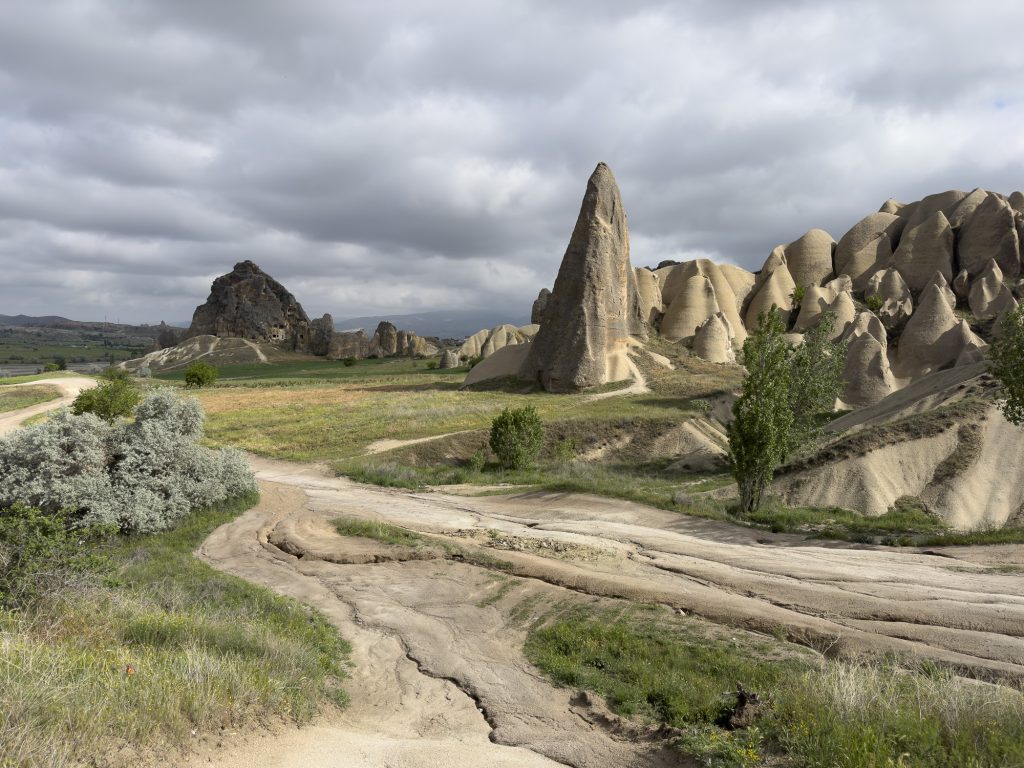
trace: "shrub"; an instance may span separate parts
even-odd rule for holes
[[[132,374],[126,369],[112,366],[105,369],[100,375],[101,378],[107,381],[121,381],[130,382],[132,379]]]
[[[438,368],[438,362],[433,360],[427,362],[427,368],[430,370],[434,370]]]
[[[1018,425],[1024,425],[1024,304],[1012,312],[1006,314],[999,328],[1000,334],[993,342],[990,349],[990,371],[999,381],[1002,386],[1002,399],[999,406],[1006,420]]]
[[[99,528],[90,531],[70,530],[66,513],[46,514],[37,509],[17,503],[5,509],[0,509],[0,607],[23,608],[43,595],[65,586],[83,571],[96,564],[99,560],[87,545],[90,539],[98,537],[104,532]]]
[[[42,372],[55,372],[60,370],[59,364],[55,363],[48,363],[43,367]]]
[[[111,422],[120,417],[130,416],[139,402],[140,395],[129,379],[112,379],[102,383],[97,387],[81,391],[72,404],[71,409],[74,414],[93,413],[106,421]]]
[[[348,357],[343,360],[343,365],[346,367],[351,367],[355,365],[357,361],[354,357]]]
[[[74,526],[106,525],[127,532],[147,532],[165,529],[196,508],[205,507],[255,490],[256,484],[243,455],[233,449],[214,451],[199,445],[203,432],[203,412],[194,398],[181,398],[171,389],[160,389],[149,395],[136,409],[134,423],[108,424],[93,413],[76,414],[64,409],[47,422],[12,432],[0,440],[0,509],[21,502],[54,516],[67,511]]]
[[[884,304],[884,300],[882,296],[878,294],[874,294],[865,298],[865,303],[870,311],[876,314],[880,311]]]
[[[486,466],[487,458],[484,449],[479,449],[473,453],[467,461],[467,467],[470,471],[478,473],[482,472]]]
[[[185,372],[184,379],[186,387],[202,387],[211,385],[218,379],[218,370],[212,365],[202,361],[195,361],[188,366]]]
[[[481,355],[477,355],[469,358],[466,364],[470,370],[485,359]]]
[[[499,464],[506,469],[521,469],[529,467],[536,459],[543,445],[544,429],[539,416],[532,406],[516,409],[506,408],[493,420],[490,435],[490,446],[497,457]]]

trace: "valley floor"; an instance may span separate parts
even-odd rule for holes
[[[214,532],[198,554],[213,566],[317,607],[353,642],[352,708],[315,728],[232,742],[198,756],[193,764],[293,766],[661,765],[680,765],[678,753],[662,752],[659,743],[616,731],[572,690],[554,688],[527,662],[522,649],[527,630],[574,606],[603,604],[622,598],[634,603],[653,603],[711,620],[740,643],[752,633],[793,641],[795,651],[837,657],[891,654],[934,661],[982,678],[1020,681],[1024,676],[1024,556],[1019,547],[948,548],[938,552],[841,546],[738,528],[613,499],[546,493],[504,497],[463,497],[375,488],[336,478],[319,466],[254,458],[264,498],[258,507]],[[329,521],[338,516],[388,522],[423,533],[449,556],[410,555],[384,543],[340,536]]]

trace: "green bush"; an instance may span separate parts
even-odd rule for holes
[[[430,370],[434,370],[438,368],[438,362],[433,360],[427,362],[427,368]]]
[[[78,575],[96,564],[99,560],[87,544],[104,533],[102,528],[71,530],[66,513],[47,514],[37,509],[17,503],[5,509],[0,509],[0,606],[10,608],[23,608],[40,597],[66,585]]]
[[[60,370],[59,364],[55,363],[48,363],[43,367],[42,372],[55,372]]]
[[[85,413],[93,413],[108,422],[112,422],[118,418],[130,416],[139,402],[141,396],[129,380],[123,379],[115,379],[106,381],[95,388],[84,390],[76,397],[71,407],[72,412],[79,416]]]
[[[865,303],[870,311],[876,314],[880,311],[884,304],[884,300],[881,295],[876,294],[866,297]]]
[[[544,429],[540,418],[532,405],[516,409],[506,408],[493,420],[490,435],[490,446],[497,457],[500,465],[506,469],[522,469],[530,467],[536,459],[543,445]]]
[[[351,367],[355,365],[357,361],[354,357],[348,357],[343,360],[343,365],[346,367]]]
[[[214,366],[202,361],[195,361],[186,368],[184,379],[186,387],[202,387],[212,385],[218,378],[218,370]]]
[[[122,381],[129,382],[132,380],[132,376],[128,369],[111,366],[104,370],[100,375],[101,378],[107,381]]]

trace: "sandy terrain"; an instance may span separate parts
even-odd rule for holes
[[[797,642],[836,656],[895,651],[951,664],[986,678],[1024,678],[1024,555],[1019,548],[956,548],[941,553],[830,545],[694,519],[622,501],[559,493],[473,498],[367,487],[329,476],[319,468],[256,459],[264,496],[260,506],[211,535],[199,554],[216,567],[297,598],[322,610],[354,644],[354,678],[347,685],[354,701],[349,711],[309,729],[259,738],[201,755],[202,764],[286,766],[671,765],[676,760],[643,740],[630,740],[594,723],[601,719],[572,705],[573,692],[553,688],[530,667],[520,651],[529,617],[603,595],[662,603],[744,631],[781,632]],[[385,520],[435,536],[449,536],[511,564],[511,576],[448,559],[406,559],[401,550],[338,536],[324,519],[339,515]]]
[[[42,413],[70,404],[83,389],[94,387],[98,384],[95,379],[84,377],[56,377],[23,384],[5,385],[14,387],[26,386],[51,385],[58,388],[62,394],[60,398],[26,408],[0,414],[0,435],[7,433],[21,425],[25,421]]]

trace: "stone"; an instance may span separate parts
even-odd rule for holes
[[[640,313],[640,304],[635,275],[630,263],[628,225],[618,186],[611,170],[600,162],[589,180],[576,225],[561,264],[540,330],[530,345],[521,373],[524,379],[536,381],[549,392],[574,392],[629,377],[628,366],[621,366],[634,335],[646,336],[646,328]]]
[[[357,331],[336,332],[332,334],[326,358],[334,360],[354,359],[358,360],[369,358],[370,340],[362,329]]]
[[[930,285],[934,285],[938,287],[949,303],[951,308],[955,309],[957,300],[954,292],[945,278],[940,271],[936,271],[925,286],[926,288]]]
[[[842,341],[851,341],[860,336],[867,334],[873,337],[883,348],[887,348],[888,335],[880,319],[872,312],[865,310],[858,312],[853,324],[851,323],[842,337]]]
[[[792,295],[796,286],[787,266],[785,255],[777,248],[770,255],[754,284],[745,312],[745,326],[748,332],[756,331],[759,325],[758,320],[759,316],[774,306],[778,308],[783,324],[788,324],[792,308]]]
[[[808,287],[821,285],[833,277],[833,252],[836,246],[835,241],[830,234],[820,229],[812,229],[795,241],[785,246],[785,253],[788,270],[796,286]]]
[[[706,277],[713,289],[717,310],[710,306],[706,307],[707,314],[699,317],[695,325],[702,323],[716,311],[722,312],[734,330],[733,343],[737,349],[741,346],[747,335],[740,314],[742,303],[741,295],[745,297],[754,283],[754,274],[733,265],[719,265],[708,259],[699,259],[683,263],[658,275],[663,285],[664,316],[659,324],[664,336],[665,319],[670,313],[669,326],[674,325],[679,314],[690,314],[693,310],[685,307],[685,303],[692,299],[682,295],[684,286],[698,275]]]
[[[900,274],[894,267],[874,273],[870,280],[865,294],[867,298],[876,296],[882,299],[883,303],[878,312],[878,316],[890,335],[898,334],[914,311],[914,307],[910,290]]]
[[[480,353],[482,357],[486,358],[498,350],[507,346],[524,343],[526,339],[520,332],[518,328],[512,325],[506,324],[492,330]]]
[[[948,221],[942,211],[936,211],[918,225],[911,227],[909,223],[893,256],[893,263],[911,290],[915,295],[921,292],[936,271],[940,271],[948,284],[953,278],[953,253],[954,235]]]
[[[922,293],[919,304],[910,318],[900,338],[897,353],[897,373],[904,378],[912,378],[953,365],[966,345],[976,339],[968,327],[964,330],[945,297],[937,286],[931,285]]]
[[[324,356],[328,355],[334,331],[334,323],[331,314],[324,314],[321,318],[315,319],[310,322],[310,339],[309,350],[313,355]]]
[[[969,306],[972,313],[980,320],[992,319],[1000,315],[1009,307],[1015,308],[1017,303],[1010,290],[1003,282],[1003,274],[995,259],[990,259],[984,271],[973,280],[969,295]]]
[[[438,353],[438,348],[413,332],[405,330],[400,330],[392,323],[383,320],[378,326],[373,336],[369,341],[368,357],[375,358],[402,357],[431,357]]]
[[[713,315],[706,320],[697,328],[694,336],[693,349],[695,355],[709,362],[720,363],[734,363],[736,359],[735,350],[733,344],[733,333],[729,322],[723,313],[719,312]]]
[[[439,364],[439,369],[446,370],[457,368],[461,363],[459,355],[455,350],[444,350],[441,356]]]
[[[291,351],[309,352],[311,333],[309,318],[293,295],[251,261],[243,261],[236,264],[231,272],[214,280],[207,302],[196,308],[187,337],[209,335],[225,338],[240,338],[254,341],[271,343]]]
[[[162,320],[159,325],[153,351],[174,347],[181,343],[185,334],[185,329],[173,327],[168,325]]]
[[[903,208],[905,208],[905,204],[890,198],[883,203],[879,210],[880,213],[900,214]]]
[[[951,287],[958,301],[967,300],[970,288],[970,276],[966,269],[962,269],[954,279]]]
[[[842,377],[845,385],[840,399],[848,405],[858,407],[872,405],[880,401],[896,390],[896,383],[887,358],[886,345],[869,333],[863,333],[852,338],[849,344]]]
[[[986,199],[990,195],[987,191],[980,188],[976,188],[959,202],[952,210],[948,217],[951,227],[956,228],[962,227],[965,222]]]
[[[1024,193],[1019,191],[1015,191],[1009,195],[1008,201],[1012,208],[1019,213],[1024,214]]]
[[[804,332],[816,325],[822,313],[829,310],[841,293],[852,291],[852,282],[849,276],[842,275],[824,286],[820,287],[811,287],[807,289],[800,305],[799,313],[793,329],[797,332]]]
[[[833,313],[835,316],[835,324],[831,339],[833,340],[840,338],[847,330],[854,321],[858,312],[855,304],[849,291],[844,291],[839,293],[835,300],[829,305],[826,311]]]
[[[662,295],[658,275],[649,269],[639,267],[634,270],[639,298],[641,315],[645,323],[653,327],[662,314],[664,309]]]
[[[899,214],[907,218],[906,229],[909,230],[922,224],[937,213],[941,212],[946,220],[965,197],[968,195],[960,190],[949,190],[944,192],[928,195],[918,202],[909,204]]]
[[[1019,299],[1024,299],[1024,279],[1019,279],[1016,283],[1014,290],[1015,297]]]
[[[683,284],[680,291],[668,307],[662,320],[660,330],[663,337],[670,341],[687,341],[693,338],[697,329],[711,317],[721,311],[712,282],[702,271],[694,270],[691,275]]]
[[[958,247],[960,266],[973,277],[982,272],[990,259],[995,259],[1004,275],[1010,279],[1016,279],[1021,272],[1019,241],[1015,213],[1009,203],[990,193],[983,202],[964,223],[960,232]]]
[[[541,326],[534,324],[523,326],[518,328],[508,323],[491,329],[484,329],[466,339],[459,351],[460,357],[465,360],[476,358],[486,358],[505,346],[523,344],[535,337]]]
[[[854,291],[863,291],[868,279],[879,269],[886,267],[892,259],[894,244],[899,242],[906,220],[894,214],[880,212],[870,214],[852,227],[838,242],[835,253],[835,271],[837,275],[846,274],[852,279]]]
[[[537,298],[533,303],[531,315],[531,323],[538,325],[542,323],[543,318],[543,314],[546,308],[552,292],[548,288],[543,288],[539,293]]]

